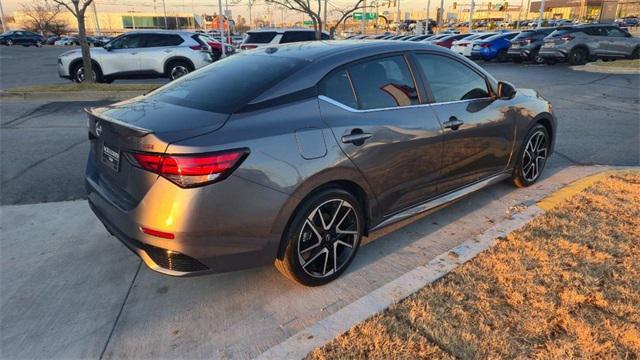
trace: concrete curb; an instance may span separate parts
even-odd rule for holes
[[[640,74],[640,69],[616,68],[612,68],[598,65],[595,63],[590,63],[580,66],[570,66],[571,69],[577,71],[581,71],[598,73],[617,74]]]
[[[609,175],[618,172],[634,170],[632,167],[614,170],[605,170],[575,181],[553,192],[537,202],[527,206],[523,211],[515,214],[510,218],[495,225],[479,235],[440,255],[425,265],[418,267],[355,301],[315,324],[308,327],[279,344],[274,346],[258,356],[257,359],[284,359],[303,358],[316,348],[322,346],[359,323],[397,303],[444,276],[459,266],[471,260],[481,253],[494,245],[499,239],[524,226],[532,220],[567,199]]]
[[[447,252],[440,255],[425,265],[418,267],[339,310],[328,317],[294,335],[283,342],[269,349],[257,357],[257,359],[298,359],[303,358],[315,348],[322,346],[337,336],[345,332],[355,325],[382,311],[391,305],[404,299],[426,286],[432,283],[492,246],[501,238],[525,225],[544,211],[533,203],[523,211],[514,215],[509,219],[497,224],[478,236],[461,244]]]
[[[149,91],[88,91],[76,92],[78,91],[68,92],[10,92],[2,91],[0,94],[0,99],[5,100],[41,100],[64,101],[113,100],[124,100],[138,96],[143,95]]]

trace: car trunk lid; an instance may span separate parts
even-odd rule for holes
[[[103,191],[103,195],[120,207],[125,209],[133,207],[138,203],[157,179],[158,175],[135,166],[131,158],[131,153],[164,153],[171,143],[217,130],[223,126],[230,115],[202,110],[149,99],[142,97],[100,108],[87,109],[89,120],[89,135],[95,166],[93,173],[86,174]]]

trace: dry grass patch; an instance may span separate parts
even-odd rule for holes
[[[382,313],[367,320],[309,355],[308,359],[347,358],[413,359],[421,358],[640,358],[640,172],[627,172],[612,175],[597,183],[500,241],[493,247],[443,278]]]
[[[630,60],[620,60],[605,62],[601,62],[595,63],[595,65],[603,67],[612,68],[635,69],[636,69],[640,70],[640,59],[634,59]]]

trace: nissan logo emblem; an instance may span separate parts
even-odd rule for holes
[[[102,131],[102,127],[100,123],[96,122],[95,129],[96,135],[99,137],[101,135]]]

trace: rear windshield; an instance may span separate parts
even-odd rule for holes
[[[274,37],[276,36],[276,32],[255,32],[251,33],[251,31],[248,35],[247,40],[246,38],[245,43],[256,44],[263,44],[271,42]]]
[[[303,60],[262,55],[236,55],[216,62],[166,85],[147,95],[149,99],[175,104],[180,106],[221,113],[234,113],[263,92],[298,70],[305,64]]]
[[[527,31],[523,31],[518,34],[514,39],[515,40],[519,39],[528,38],[535,35],[537,31],[533,30],[529,30]]]

